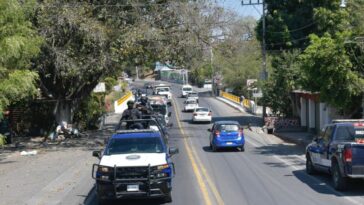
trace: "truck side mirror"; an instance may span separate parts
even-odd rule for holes
[[[101,159],[101,151],[93,151],[93,155],[92,153],[93,156],[99,158],[97,159]]]
[[[174,147],[170,147],[169,150],[169,154],[172,155],[178,154],[179,152],[178,148]]]

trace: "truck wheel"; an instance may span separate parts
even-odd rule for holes
[[[164,203],[171,203],[172,202],[172,198],[171,193],[170,191],[164,198]]]
[[[315,166],[314,168],[311,158],[309,154],[307,154],[306,159],[306,173],[310,175],[316,174],[318,172],[315,170]]]
[[[339,166],[335,161],[332,165],[332,176],[334,188],[337,190],[341,190],[342,191],[347,189],[348,182],[348,178],[343,176],[342,175],[340,171]]]

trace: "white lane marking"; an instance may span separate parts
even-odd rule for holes
[[[364,202],[361,202],[350,197],[346,196],[340,192],[337,191],[327,184],[325,183],[326,188],[330,189],[329,190],[337,195],[341,196],[344,199],[354,204],[359,205],[363,205]],[[276,155],[271,155],[271,156],[285,164],[289,167],[292,169],[290,170],[297,171],[302,170],[303,164],[300,169],[299,167],[291,163],[291,162]],[[322,184],[323,182],[315,177],[305,174],[317,183]],[[256,143],[249,140],[246,140],[246,143],[247,142],[255,147],[259,147],[262,145],[259,145]]]

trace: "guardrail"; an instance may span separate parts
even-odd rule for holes
[[[124,96],[120,98],[116,101],[114,103],[115,113],[121,113],[126,109],[127,109],[126,101],[127,102],[129,100],[134,100],[134,96],[132,92],[130,91],[128,91]]]
[[[220,93],[222,97],[234,102],[240,104],[240,97],[238,96],[233,95],[229,93],[221,91]]]
[[[124,96],[117,100],[117,105],[119,106],[127,100],[132,96],[132,92],[130,91],[128,91]]]

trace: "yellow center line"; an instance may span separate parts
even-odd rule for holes
[[[224,203],[216,187],[211,179],[202,163],[192,146],[193,145],[189,146],[190,143],[186,140],[188,139],[186,135],[186,134],[182,128],[179,116],[179,113],[177,108],[179,107],[175,100],[173,99],[172,98],[173,101],[176,118],[177,123],[180,131],[183,137],[184,146],[186,147],[187,154],[191,162],[193,170],[196,176],[198,184],[203,195],[204,200],[206,205],[211,205],[212,203],[206,186],[203,180],[202,176],[204,176],[205,177],[210,188],[219,205],[224,205]],[[202,173],[201,175],[201,173],[198,165],[199,163]]]

